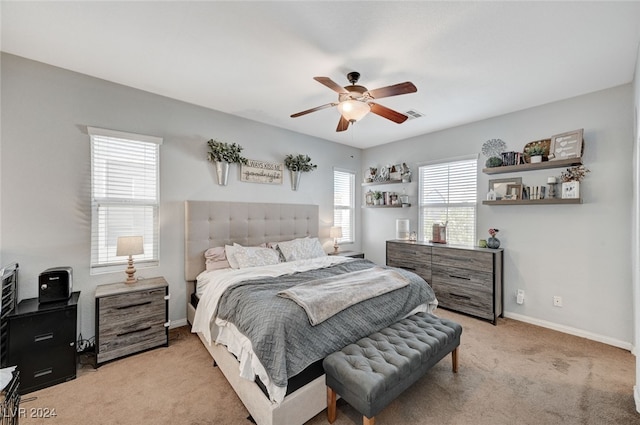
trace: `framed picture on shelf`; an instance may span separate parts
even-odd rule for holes
[[[582,156],[583,146],[583,129],[572,131],[552,136],[549,152],[549,161],[573,158],[579,158]]]
[[[511,200],[522,200],[523,198],[523,185],[521,184],[508,184],[507,187],[506,192],[506,196],[509,196]]]
[[[515,178],[495,179],[489,180],[489,191],[495,192],[495,199],[500,200],[504,199],[508,192],[508,185],[518,185],[522,186],[522,179],[518,177],[519,178]],[[520,197],[522,190],[520,187]]]

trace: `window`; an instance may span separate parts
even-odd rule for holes
[[[91,163],[92,177],[91,186],[92,206],[91,259],[91,274],[112,271],[128,261],[126,257],[115,257],[118,236],[143,236],[144,254],[134,256],[137,265],[157,265],[159,258],[159,231],[158,227],[159,199],[159,147],[162,142],[160,138],[89,127],[88,131],[91,138]]]
[[[419,231],[421,240],[429,240],[432,236],[432,224],[447,224],[447,242],[452,244],[475,245],[476,227],[477,197],[477,157],[419,166]]]
[[[355,176],[355,172],[344,170],[334,169],[334,226],[338,226],[342,227],[342,238],[337,239],[339,243],[353,243],[355,240],[354,230],[355,224],[355,192],[354,188]]]

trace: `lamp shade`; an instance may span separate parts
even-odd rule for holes
[[[330,237],[333,238],[340,238],[343,236],[342,231],[342,227],[336,226],[330,228]]]
[[[371,108],[369,104],[361,101],[351,99],[340,102],[337,107],[341,114],[346,120],[350,122],[354,122],[358,121],[363,118],[366,114],[370,112]]]
[[[143,242],[143,236],[123,236],[117,238],[117,249],[116,256],[121,256],[138,255],[144,253]]]

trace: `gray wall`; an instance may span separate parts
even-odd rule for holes
[[[487,230],[492,226],[500,229],[498,236],[504,248],[504,308],[507,316],[558,329],[629,348],[633,339],[633,327],[631,271],[631,234],[633,90],[630,84],[606,90],[366,150],[363,155],[363,165],[408,161],[415,172],[417,163],[480,153],[478,177],[478,200],[485,200],[489,179],[520,176],[524,184],[535,185],[545,184],[548,176],[559,176],[564,169],[555,169],[489,176],[481,172],[485,159],[480,152],[483,143],[492,137],[504,140],[510,150],[521,151],[526,143],[584,127],[584,163],[591,171],[581,185],[584,203],[579,205],[478,206],[477,239],[489,237]],[[395,219],[401,217],[410,218],[414,229],[418,218],[418,208],[414,206],[407,210],[364,209],[363,214],[363,244],[368,258],[381,263],[385,261],[385,240],[395,236]],[[525,303],[519,306],[515,301],[516,289],[525,290]],[[554,295],[563,296],[563,308],[554,307],[552,301]],[[416,203],[417,183],[411,183],[412,204]]]
[[[89,274],[90,250],[90,143],[85,126],[91,126],[163,137],[160,167],[161,197],[160,220],[160,266],[152,268],[138,268],[138,275],[145,277],[164,275],[171,285],[170,318],[179,323],[186,323],[184,269],[183,265],[184,200],[219,200],[318,204],[320,208],[320,236],[326,238],[325,250],[333,249],[327,231],[333,220],[333,166],[356,171],[360,180],[360,150],[272,127],[10,55],[2,54],[2,148],[0,182],[2,243],[1,256],[3,262],[18,261],[21,267],[20,299],[37,296],[37,277],[42,270],[54,266],[72,266],[74,271],[74,289],[82,291],[80,305],[80,330],[84,338],[94,335],[94,295],[96,285],[120,281],[125,277],[124,272],[93,276]],[[211,138],[239,142],[244,148],[243,154],[248,158],[279,162],[289,153],[306,153],[319,168],[304,174],[298,191],[291,191],[289,177],[285,175],[283,186],[240,182],[238,166],[232,167],[228,187],[217,186],[214,166],[206,161],[206,141]],[[360,249],[360,244],[344,247]]]
[[[320,204],[322,235],[327,236],[332,217],[332,166],[358,171],[357,181],[362,181],[362,170],[369,165],[407,162],[415,172],[417,163],[478,153],[486,139],[502,138],[512,150],[521,150],[525,143],[577,128],[585,128],[585,163],[591,171],[582,186],[584,205],[479,207],[477,238],[486,238],[488,227],[498,227],[505,252],[505,311],[508,316],[629,348],[633,339],[631,234],[633,89],[628,85],[362,151],[254,122],[9,55],[2,54],[2,148],[0,168],[0,225],[2,230],[0,256],[3,262],[20,261],[21,269],[20,299],[37,296],[36,276],[48,266],[68,265],[74,268],[75,288],[81,291],[81,331],[85,337],[93,335],[93,297],[96,285],[122,280],[124,273],[89,276],[90,220],[90,170],[87,125],[164,137],[161,153],[161,266],[138,271],[143,276],[165,275],[171,286],[170,316],[174,320],[185,319],[185,295],[183,275],[183,203],[186,199],[305,203]],[[240,182],[235,169],[226,188],[215,185],[214,167],[206,161],[206,141],[210,138],[240,142],[249,158],[279,162],[287,153],[307,153],[320,168],[304,175],[299,192],[290,191],[288,175],[281,187]],[[368,258],[384,264],[384,240],[395,237],[395,219],[408,217],[416,227],[418,212],[417,206],[406,209],[356,209],[363,228],[356,227],[358,244],[344,248],[364,249]],[[559,175],[562,169],[529,172],[521,176],[526,184],[543,184],[549,175]],[[489,177],[479,172],[479,200],[484,199]],[[525,289],[525,304],[515,304],[515,289]],[[415,206],[417,186],[414,182],[405,186]],[[553,295],[563,296],[563,308],[552,307]],[[391,189],[401,191],[403,184]]]
[[[632,211],[633,223],[632,230],[633,228],[632,239],[633,247],[631,251],[632,255],[633,298],[634,316],[634,345],[636,357],[636,384],[634,387],[634,395],[637,412],[640,412],[640,357],[637,352],[637,345],[640,340],[640,112],[640,47],[637,55],[634,79],[634,116],[635,118],[634,125],[633,180],[633,207]]]

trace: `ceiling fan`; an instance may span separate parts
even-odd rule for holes
[[[333,102],[290,115],[294,118],[313,112],[331,107],[337,106],[341,116],[336,131],[338,132],[347,130],[350,123],[352,124],[364,117],[367,113],[371,112],[399,124],[407,120],[408,116],[374,102],[372,100],[393,96],[417,92],[417,89],[413,83],[409,82],[405,82],[372,90],[360,85],[356,85],[360,77],[359,72],[349,72],[347,78],[352,85],[343,87],[339,85],[327,77],[314,77],[315,80],[328,87],[338,93],[338,102]]]

